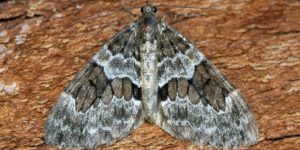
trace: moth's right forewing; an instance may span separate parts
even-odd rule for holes
[[[64,147],[94,147],[100,145],[107,145],[127,135],[140,125],[142,121],[141,93],[139,77],[139,68],[137,60],[130,50],[124,51],[124,49],[128,49],[129,44],[132,48],[135,43],[130,43],[134,37],[134,27],[128,26],[103,47],[84,68],[70,83],[60,95],[56,103],[53,107],[48,118],[45,129],[45,140],[47,144],[56,145]]]

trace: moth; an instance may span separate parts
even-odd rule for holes
[[[209,145],[216,147],[232,147],[252,145],[258,142],[258,129],[255,118],[241,94],[227,78],[190,42],[184,36],[161,20],[156,19],[157,8],[148,4],[141,8],[141,16],[116,35],[99,50],[90,61],[76,76],[59,96],[49,115],[45,128],[45,140],[47,144],[65,147],[84,147],[93,148],[99,146],[108,145],[127,136],[144,122],[149,122],[155,124],[174,137],[179,139],[192,141],[202,146]]]

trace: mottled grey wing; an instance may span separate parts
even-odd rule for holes
[[[255,144],[258,139],[258,131],[255,119],[251,111],[240,93],[225,77],[218,69],[207,60],[203,54],[199,51],[179,33],[165,24],[161,24],[161,31],[159,37],[159,50],[160,54],[158,68],[158,75],[159,83],[158,98],[160,110],[160,116],[156,123],[158,125],[176,138],[190,140],[201,145],[223,146],[227,147],[234,146]]]
[[[136,58],[137,54],[133,54],[135,45],[134,40],[134,34],[135,26],[134,22],[131,26],[125,28],[121,33],[117,35],[109,42],[103,46],[102,50],[97,53],[94,57],[66,88],[61,94],[51,111],[48,118],[45,129],[45,140],[47,144],[58,145],[64,147],[94,147],[98,145],[107,145],[127,135],[141,124],[141,95],[140,84],[138,80],[139,76],[139,70],[138,62]],[[130,44],[130,50],[127,48]]]

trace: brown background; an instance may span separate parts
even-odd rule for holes
[[[300,149],[300,1],[292,0],[204,0],[198,1],[186,0],[166,1],[153,1],[154,5],[176,5],[184,7],[191,6],[195,8],[165,7],[159,7],[159,17],[165,16],[164,20],[188,37],[241,91],[247,99],[258,121],[260,136],[260,142],[249,149]],[[64,87],[101,46],[122,28],[135,18],[127,12],[121,11],[124,7],[120,1],[100,0],[96,1],[72,0],[45,0],[11,1],[7,0],[0,3],[0,149],[51,149],[43,141],[43,128],[49,110]],[[156,126],[149,124],[144,124],[128,137],[104,149],[129,148],[148,149],[196,149],[199,147],[191,143],[177,140],[173,138]],[[139,9],[144,3],[140,1],[126,1],[126,6],[136,8],[131,11],[139,15]]]

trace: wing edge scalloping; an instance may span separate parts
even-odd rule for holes
[[[142,107],[141,102],[142,101],[136,100],[132,97],[131,101],[126,101],[123,96],[122,98],[113,97],[111,102],[108,106],[101,101],[101,99],[97,107],[93,106],[85,112],[76,112],[75,106],[76,100],[70,95],[68,93],[62,92],[58,98],[51,111],[50,111],[48,119],[45,126],[45,143],[52,145],[58,145],[62,147],[92,147],[109,145],[125,137],[137,128],[143,123],[141,111]],[[129,129],[120,135],[119,131],[115,132],[111,132],[111,138],[108,137],[104,138],[99,135],[101,133],[104,137],[108,135],[104,134],[110,134],[106,131],[111,127],[103,127],[104,132],[99,132],[103,123],[101,123],[101,119],[103,119],[104,110],[109,108],[111,106],[120,103],[121,101],[122,105],[130,104],[134,106],[130,111],[134,111],[134,117],[130,117],[131,125],[130,124],[126,127]],[[74,123],[68,124],[63,124],[67,119],[75,121],[82,120],[81,124],[85,124],[82,130],[85,134],[81,134],[77,135],[71,128]],[[62,142],[61,139],[57,138],[58,134],[64,134],[62,133],[68,134],[63,138],[70,138]],[[85,139],[77,140],[75,134],[79,137],[84,136]],[[63,114],[63,119],[56,117],[62,116]],[[97,117],[100,122],[96,123]],[[98,123],[99,125],[95,127]],[[67,118],[72,117],[74,118]],[[99,133],[98,135],[95,134]]]
[[[187,96],[184,98],[180,98],[177,94],[176,100],[172,102],[169,98],[161,103],[159,106],[160,110],[160,116],[155,124],[157,125],[170,134],[175,137],[179,139],[186,140],[190,140],[196,144],[203,146],[210,145],[214,147],[223,147],[221,146],[227,147],[248,146],[252,145],[258,142],[259,138],[258,126],[254,115],[244,99],[239,90],[236,89],[230,93],[226,98],[226,110],[217,112],[210,105],[204,106],[201,101],[195,105],[191,103]],[[219,140],[209,140],[199,137],[196,139],[191,139],[192,137],[191,132],[195,129],[185,129],[191,131],[186,131],[183,136],[177,133],[178,129],[174,129],[173,125],[177,123],[169,119],[165,120],[168,117],[164,116],[167,111],[162,109],[168,109],[169,106],[182,104],[187,102],[187,105],[195,107],[194,109],[198,108],[200,110],[198,107],[208,109],[210,113],[214,113],[221,116],[224,115],[230,115],[230,112],[227,111],[234,108],[229,104],[235,103],[239,103],[239,109],[244,111],[243,115],[239,116],[239,119],[244,118],[240,121],[244,121],[237,126],[245,126],[235,131],[245,131],[248,140],[241,141],[237,142],[229,139],[234,139],[234,137],[228,137],[229,140],[225,141]],[[211,117],[211,114],[209,115],[202,113],[203,116]],[[203,127],[202,130],[206,130],[208,127]],[[207,125],[206,121],[203,125]],[[234,131],[229,132],[234,134]],[[210,134],[211,137],[215,134]],[[228,132],[224,132],[223,135],[227,133]],[[231,126],[234,124],[232,122]],[[217,138],[216,136],[213,138]]]

